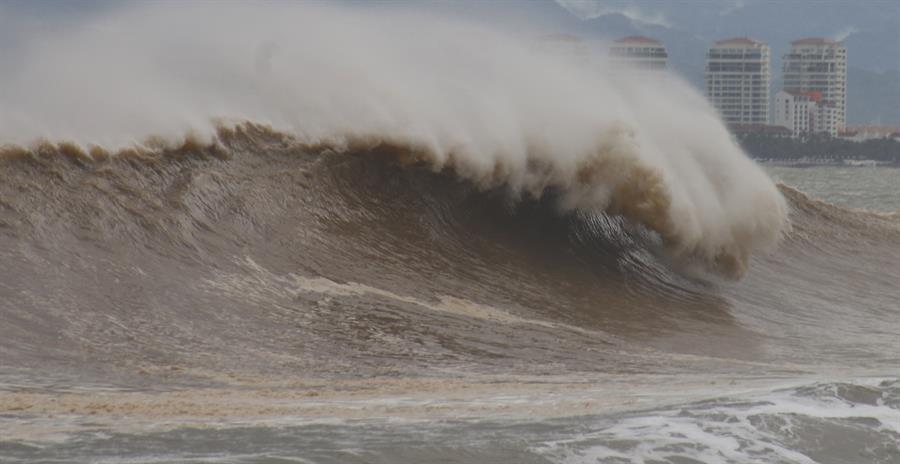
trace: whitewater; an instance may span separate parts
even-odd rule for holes
[[[804,193],[808,180],[829,178],[818,171],[776,172],[788,184],[779,184],[744,154],[708,102],[678,76],[613,67],[601,59],[574,57],[548,46],[538,20],[527,29],[395,5],[239,4],[220,5],[129,5],[109,7],[71,20],[33,18],[0,4],[0,25],[8,36],[0,77],[0,460],[4,462],[553,462],[892,463],[900,459],[899,343],[900,218],[876,187],[896,184],[896,170],[878,170]],[[839,205],[846,189],[864,193],[856,209]]]

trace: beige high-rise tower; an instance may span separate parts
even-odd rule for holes
[[[718,41],[708,50],[705,76],[707,96],[718,110],[727,124],[767,124],[769,119],[770,53],[769,48],[765,43],[748,38],[733,38]]]
[[[841,42],[823,38],[806,38],[793,41],[791,51],[783,57],[783,85],[786,92],[797,93],[818,92],[821,96],[818,106],[833,108],[834,123],[838,132],[846,127],[847,51]]]

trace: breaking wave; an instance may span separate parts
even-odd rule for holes
[[[0,140],[20,146],[32,146],[37,139],[68,142],[54,146],[64,152],[78,146],[102,156],[120,151],[144,152],[164,145],[177,152],[187,132],[190,145],[216,146],[226,129],[250,121],[270,127],[310,150],[372,154],[403,164],[420,164],[433,171],[449,171],[482,189],[504,188],[513,197],[538,198],[555,191],[560,210],[617,215],[656,233],[671,258],[735,279],[745,273],[750,253],[775,245],[789,226],[783,199],[769,178],[741,152],[707,101],[675,76],[642,74],[587,61],[577,61],[539,46],[534,36],[419,13],[305,4],[297,7],[217,7],[214,15],[204,6],[184,7],[176,18],[165,8],[150,6],[118,9],[86,26],[28,39],[21,61],[3,71],[8,90],[0,95]],[[129,148],[153,135],[150,149]]]
[[[0,149],[6,195],[1,223],[10,231],[27,236],[53,235],[68,229],[72,220],[99,237],[116,229],[148,229],[143,235],[177,243],[213,227],[210,216],[221,217],[223,207],[246,218],[254,227],[270,228],[268,209],[285,208],[278,196],[297,197],[298,191],[313,188],[320,192],[319,204],[297,204],[297,209],[319,210],[335,219],[345,215],[348,201],[364,211],[358,214],[394,219],[390,229],[378,231],[381,236],[403,234],[401,224],[409,224],[424,212],[409,208],[408,201],[425,198],[444,216],[423,231],[429,235],[443,235],[460,244],[478,240],[478,227],[492,223],[512,236],[496,238],[502,243],[528,238],[529,230],[542,230],[536,249],[566,244],[590,255],[589,248],[601,248],[618,255],[640,254],[640,272],[661,272],[695,278],[691,263],[728,277],[739,277],[746,269],[751,249],[783,239],[806,247],[820,247],[833,238],[866,237],[879,243],[892,243],[899,233],[896,215],[849,210],[816,200],[789,186],[779,185],[775,194],[763,196],[771,202],[759,212],[721,234],[732,242],[703,243],[684,235],[682,218],[672,218],[672,197],[662,175],[628,155],[630,134],[615,130],[600,139],[608,142],[569,171],[554,164],[552,156],[535,155],[519,167],[500,163],[477,170],[452,152],[440,156],[426,148],[375,137],[346,137],[312,144],[260,124],[220,125],[211,141],[189,136],[175,143],[154,137],[130,148],[111,150],[95,145],[85,149],[75,143],[42,141],[28,147],[8,145]],[[259,204],[249,209],[232,184],[251,182]],[[266,174],[278,172],[299,184],[273,182]],[[73,211],[88,211],[97,224],[72,216]],[[153,214],[139,214],[143,205],[152,205]],[[46,217],[35,217],[35,200]],[[395,202],[371,200],[394,196],[401,198]],[[794,215],[793,229],[786,220],[787,210]],[[209,177],[216,179],[213,186],[197,181]],[[150,223],[177,221],[178,227]],[[462,256],[471,252],[457,249]]]
[[[292,436],[281,426],[302,417],[317,420],[389,418],[479,418],[446,449],[456,459],[486,437],[483,416],[557,417],[623,411],[623,415],[573,420],[556,441],[553,421],[542,421],[527,440],[527,427],[509,427],[514,447],[486,448],[486,462],[527,445],[558,460],[791,460],[822,448],[820,436],[847,432],[854,443],[835,442],[825,453],[895,459],[896,381],[900,216],[841,208],[774,182],[740,150],[706,100],[675,76],[614,68],[538,42],[535,26],[518,30],[368,3],[345,7],[308,2],[295,5],[178,5],[117,5],[87,18],[33,29],[0,4],[4,59],[0,63],[0,433],[3,456],[16,460],[122,451],[150,439],[154,460],[164,453],[198,459],[197,434],[180,431],[198,423],[218,450],[224,433],[233,433],[237,461],[249,455],[246,443],[259,442],[271,430],[291,454],[305,455],[310,440],[360,459],[358,438],[377,437],[381,426],[367,420],[349,425],[351,452],[333,429],[299,426]],[[394,453],[398,433],[393,429],[383,439]],[[421,446],[433,452],[436,434]],[[877,383],[840,380],[876,377]],[[750,386],[768,394],[743,395]],[[58,447],[39,443],[63,437]],[[230,423],[219,430],[211,417]]]
[[[218,130],[214,142],[206,143],[189,137],[178,146],[168,146],[164,140],[152,139],[135,148],[111,151],[95,146],[86,151],[72,143],[40,143],[30,148],[10,146],[0,151],[0,156],[8,159],[62,157],[83,165],[98,165],[109,162],[111,158],[143,159],[203,155],[231,157],[236,146],[264,149],[252,134],[266,136],[266,145],[276,140],[308,153],[338,153],[372,158],[381,162],[430,171],[451,173],[481,191],[503,191],[511,201],[552,199],[555,208],[561,216],[572,212],[620,217],[655,234],[670,257],[683,261],[700,262],[707,269],[728,277],[737,278],[745,272],[750,252],[754,249],[775,244],[787,225],[785,207],[779,194],[769,185],[744,200],[745,215],[728,213],[718,220],[724,223],[700,224],[704,212],[677,206],[663,172],[637,160],[632,133],[616,127],[600,136],[596,151],[570,165],[560,165],[551,154],[531,150],[520,166],[497,160],[490,166],[474,166],[469,159],[454,152],[436,153],[425,147],[377,137],[343,137],[311,144],[258,125],[244,124]],[[739,190],[728,196],[747,195]]]
[[[28,148],[7,145],[0,153],[0,238],[6,241],[6,288],[31,289],[7,293],[6,310],[11,353],[32,354],[56,343],[32,351],[34,334],[66,326],[84,342],[118,360],[121,354],[106,334],[93,334],[109,318],[120,320],[130,337],[147,338],[142,344],[126,343],[138,360],[173,343],[166,332],[132,333],[144,324],[131,318],[163,318],[168,325],[192,327],[211,310],[219,315],[203,324],[211,351],[231,349],[232,318],[258,305],[254,332],[268,333],[272,308],[312,307],[301,295],[327,295],[355,301],[328,317],[366,311],[358,323],[377,328],[384,322],[363,320],[398,306],[543,328],[604,322],[603,332],[577,332],[564,351],[585,343],[612,343],[625,334],[676,330],[677,335],[654,340],[667,349],[754,357],[755,335],[734,328],[730,307],[761,307],[758,331],[814,316],[784,340],[790,357],[807,352],[796,348],[822,342],[821,330],[859,331],[874,343],[878,337],[866,332],[891,317],[889,294],[891,265],[900,230],[896,217],[843,209],[808,197],[786,185],[767,198],[779,207],[759,214],[782,226],[784,211],[791,210],[794,228],[785,235],[787,246],[751,259],[759,269],[733,287],[697,277],[686,256],[710,258],[705,267],[734,277],[745,269],[749,245],[759,244],[760,217],[746,217],[756,228],[737,223],[724,235],[736,242],[711,248],[680,235],[677,218],[671,218],[673,201],[660,175],[609,147],[565,175],[547,159],[535,158],[518,172],[503,164],[477,171],[452,155],[439,164],[427,150],[380,139],[356,138],[312,144],[262,125],[245,123],[219,129],[212,142],[189,138],[174,147],[159,139],[118,151],[44,142]],[[350,343],[333,320],[304,328],[337,344]],[[811,281],[828,282],[813,300],[778,293],[810,287]],[[863,302],[867,316],[846,324],[847,306]],[[857,293],[840,290],[846,275],[855,275]],[[377,311],[365,310],[372,299],[393,301]],[[363,342],[358,349],[381,360],[382,353]],[[464,344],[450,350],[453,357],[473,355]],[[342,348],[333,350],[340,362],[350,362]],[[410,333],[437,329],[430,322]],[[63,357],[71,340],[58,342]],[[815,299],[833,291],[827,303]],[[603,202],[594,192],[607,189]],[[250,341],[247,353],[261,349]],[[587,356],[585,366],[600,362]]]
[[[706,100],[673,75],[643,73],[556,53],[520,31],[390,8],[346,8],[317,4],[264,6],[185,6],[177,16],[155,4],[112,9],[88,21],[23,39],[14,60],[3,63],[4,90],[0,95],[0,236],[8,245],[4,311],[13,323],[0,328],[11,356],[68,359],[72,343],[81,343],[100,360],[177,358],[188,364],[220,359],[222,369],[232,369],[230,353],[250,366],[271,366],[293,342],[279,318],[299,308],[327,308],[332,297],[342,300],[341,311],[309,311],[301,335],[324,345],[292,360],[307,369],[375,365],[413,352],[435,364],[468,361],[490,369],[496,359],[526,357],[537,346],[556,347],[534,358],[593,370],[601,362],[581,347],[638,337],[659,349],[747,358],[798,359],[822,345],[829,331],[853,332],[841,339],[850,354],[857,335],[874,342],[890,335],[877,330],[891,315],[890,278],[873,269],[893,269],[896,218],[843,209],[812,200],[787,186],[778,187],[741,151]],[[467,341],[465,325],[407,324],[420,311],[520,323],[533,328],[533,345],[502,330]],[[776,333],[784,326],[799,327],[770,349],[762,350],[759,334]],[[576,334],[561,345],[547,331],[560,325]],[[853,319],[846,307],[863,305],[869,318]],[[245,341],[245,324],[270,341]],[[854,275],[854,293],[840,290],[845,275]],[[391,343],[361,343],[354,333]],[[62,338],[30,336],[64,329]],[[815,295],[794,291],[814,287]]]

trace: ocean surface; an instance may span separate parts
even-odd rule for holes
[[[900,430],[900,169],[762,167],[745,156],[707,98],[676,75],[635,70],[581,51],[549,24],[501,23],[394,2],[123,2],[52,15],[0,4],[4,52],[0,70],[0,464],[45,463],[670,463],[899,463]]]
[[[896,188],[900,183],[900,169],[868,167],[850,167],[816,166],[798,168],[778,166],[766,166],[767,172],[776,180],[796,188],[817,199],[847,208],[886,213],[900,212],[900,195]]]
[[[452,174],[391,161],[382,154],[315,151],[281,134],[248,126],[222,137],[217,147],[186,146],[174,151],[90,156],[68,145],[7,149],[1,161],[0,208],[0,463],[119,463],[233,462],[390,463],[899,463],[900,417],[900,218],[896,215],[898,169],[769,168],[788,204],[791,228],[777,247],[752,256],[746,273],[739,281],[684,270],[653,245],[653,234],[616,216],[560,210],[554,193],[512,201],[504,190],[478,188]]]

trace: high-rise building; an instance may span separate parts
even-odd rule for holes
[[[610,48],[609,54],[611,63],[616,64],[624,64],[642,69],[646,69],[661,70],[666,68],[668,54],[665,47],[658,40],[642,36],[630,36],[615,41]]]
[[[733,38],[718,41],[708,50],[705,76],[707,96],[720,113],[725,122],[732,125],[739,124],[768,124],[769,115],[770,50],[766,44],[749,38]]]
[[[821,98],[818,105],[824,108],[831,108],[830,113],[837,131],[843,130],[846,125],[847,54],[846,49],[841,42],[823,38],[807,38],[793,41],[791,51],[783,56],[783,70],[784,90],[797,94],[808,92],[819,92]]]

